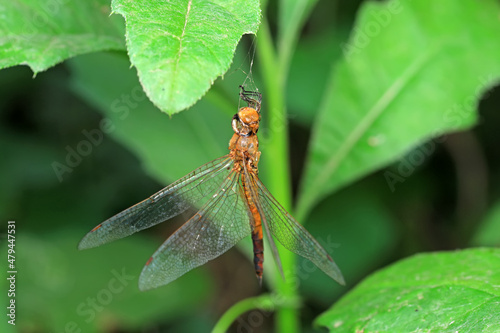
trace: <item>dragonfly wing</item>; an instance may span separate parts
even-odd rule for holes
[[[232,168],[233,162],[227,155],[202,166],[139,203],[119,213],[100,224],[88,233],[80,242],[78,248],[81,249],[93,248],[130,235],[141,230],[151,227],[186,211],[189,207],[199,205],[198,208],[213,194],[217,191],[229,174]]]
[[[289,250],[311,261],[329,276],[343,286],[345,282],[340,270],[333,260],[323,247],[315,240],[313,236],[290,215],[270,193],[258,178],[253,177],[258,189],[260,206],[265,216],[271,232],[282,245]]]
[[[203,207],[188,221],[166,240],[150,259],[142,271],[139,281],[139,289],[144,290],[151,289],[169,283],[189,271],[223,254],[239,241],[251,233],[251,228],[246,205],[240,194],[239,173],[232,172],[219,189]]]

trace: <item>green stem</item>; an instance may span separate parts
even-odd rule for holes
[[[265,140],[262,140],[264,148],[263,153],[265,157],[261,160],[267,165],[265,169],[270,175],[267,185],[272,193],[287,210],[291,209],[291,191],[289,171],[288,141],[284,89],[281,78],[282,74],[279,70],[278,62],[272,41],[267,21],[263,18],[257,38],[257,52],[260,62],[260,66],[266,90],[267,108],[262,113],[267,115],[268,127],[268,134]],[[278,274],[275,283],[277,293],[285,299],[293,299],[297,298],[295,280],[290,272],[295,272],[295,258],[294,254],[278,245],[281,259],[285,272],[285,282]],[[276,318],[276,332],[285,332],[289,333],[298,332],[299,328],[299,314],[296,307],[282,306],[277,309]]]
[[[299,34],[298,31],[303,26],[303,22],[307,17],[314,6],[311,6],[309,1],[298,1],[293,6],[293,13],[292,17],[288,19],[289,23],[285,28],[284,24],[280,22],[280,26],[278,42],[278,46],[279,62],[278,61],[281,83],[284,87],[285,86],[289,71],[293,53],[296,45]],[[283,12],[283,9],[279,10]]]
[[[298,299],[291,300],[287,299],[287,300],[268,294],[267,294],[256,297],[248,298],[241,301],[232,306],[229,310],[226,311],[216,324],[211,333],[220,333],[227,332],[234,321],[244,313],[253,310],[272,312],[277,308],[285,306],[298,308],[299,304]]]

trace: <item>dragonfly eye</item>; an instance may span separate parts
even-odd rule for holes
[[[233,116],[232,123],[232,127],[235,133],[236,133],[239,135],[247,136],[250,131],[248,127],[242,122],[237,113]]]
[[[260,120],[260,115],[254,108],[250,107],[244,107],[240,109],[238,113],[238,117],[243,124],[247,126],[248,126],[253,123],[258,123]]]
[[[259,127],[260,117],[260,113],[256,110],[251,107],[244,107],[239,110],[239,111],[237,115],[243,127],[247,128],[249,130],[246,132],[254,134],[257,133]]]

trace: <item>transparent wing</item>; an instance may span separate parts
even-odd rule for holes
[[[293,218],[279,203],[270,193],[257,177],[252,177],[258,188],[258,195],[260,206],[265,216],[271,232],[282,245],[289,250],[309,260],[334,280],[343,285],[345,282],[340,270],[333,260],[323,247],[314,239],[312,235]]]
[[[95,227],[80,242],[78,248],[83,249],[92,248],[130,235],[141,230],[146,229],[182,213],[192,206],[201,207],[220,187],[232,170],[233,161],[227,155],[202,166],[141,202],[117,214]]]
[[[145,290],[164,285],[176,279],[187,272],[223,254],[239,241],[252,233],[246,204],[240,193],[240,175],[233,171],[213,197],[188,221],[166,240],[150,259],[142,271],[139,281],[139,289]]]

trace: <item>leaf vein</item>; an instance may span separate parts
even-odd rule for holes
[[[351,132],[346,139],[340,146],[336,153],[328,160],[324,169],[318,176],[313,184],[312,188],[320,188],[327,182],[330,177],[336,170],[339,166],[341,162],[368,129],[390,104],[424,65],[430,60],[431,56],[435,52],[428,51],[416,59],[407,69],[400,78],[395,81],[382,95],[379,99]]]

